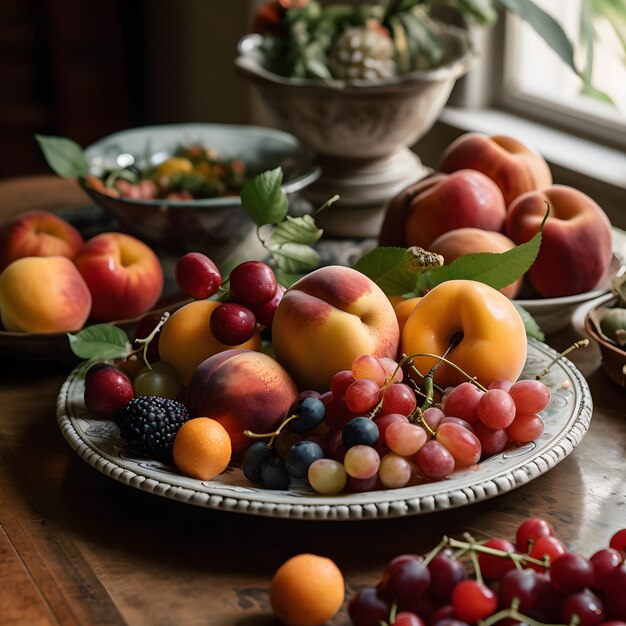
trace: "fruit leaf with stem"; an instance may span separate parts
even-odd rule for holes
[[[62,177],[82,179],[89,175],[89,166],[82,149],[79,144],[69,139],[63,137],[45,136],[37,134],[35,137],[39,145],[48,164],[55,173]]]
[[[108,323],[89,326],[76,333],[69,333],[67,334],[72,352],[77,356],[84,359],[97,359],[102,360],[119,358],[129,356],[131,350],[131,346],[126,332],[118,327]]]

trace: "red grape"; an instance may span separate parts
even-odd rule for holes
[[[353,375],[351,370],[342,370],[334,374],[330,384],[330,389],[334,397],[339,398],[343,398],[347,389],[354,381]]]
[[[509,558],[480,552],[478,556],[479,566],[484,577],[494,580],[499,580],[508,571],[515,567],[513,560]],[[499,538],[491,538],[483,544],[487,547],[492,548],[510,553],[516,552],[515,548],[511,542],[505,539]]]
[[[482,620],[491,615],[496,611],[498,602],[496,594],[486,585],[476,580],[464,580],[456,585],[452,593],[452,605],[457,616],[462,620],[470,624]]]
[[[515,383],[510,387],[509,392],[519,412],[529,414],[539,413],[545,409],[548,405],[551,397],[551,393],[548,387],[540,381],[534,380],[522,380]]]
[[[408,416],[415,410],[417,404],[415,394],[409,386],[403,383],[390,384],[384,391],[383,394],[382,413],[399,413]]]
[[[537,414],[521,414],[517,413],[512,423],[506,430],[507,434],[512,441],[523,443],[531,442],[537,439],[543,434],[545,427],[543,420]]]
[[[418,452],[416,456],[416,462],[420,475],[427,480],[442,480],[446,478],[453,472],[455,465],[455,460],[451,453],[442,444],[435,440],[428,440]]]
[[[474,432],[478,438],[481,444],[481,460],[491,457],[505,450],[509,442],[508,435],[505,430],[494,430],[485,425],[481,422],[474,424]]]
[[[441,422],[446,416],[444,412],[440,409],[436,407],[430,407],[423,412],[422,417],[425,423],[429,426],[431,430],[436,431],[438,427]]]
[[[376,357],[368,354],[363,354],[355,358],[351,367],[352,375],[355,380],[360,379],[368,379],[374,381],[379,387],[383,385],[387,377],[387,373],[384,367]]]
[[[478,415],[477,410],[478,404],[484,392],[470,382],[464,382],[454,388],[446,395],[443,410],[446,416],[451,416],[458,417],[472,424],[478,420]]]
[[[454,456],[455,465],[459,467],[468,467],[477,464],[480,458],[481,451],[480,442],[474,434],[465,428],[455,423],[441,423],[436,433],[436,439]]]
[[[590,587],[594,579],[594,570],[590,561],[584,557],[571,553],[567,553],[558,557],[551,563],[550,570],[550,574],[552,585],[559,591],[568,594],[576,593],[584,590],[585,588]]]
[[[551,525],[541,518],[529,518],[522,523],[519,527],[516,534],[516,542],[517,550],[522,553],[528,553],[533,543],[542,537],[554,536],[554,531]]]
[[[349,410],[355,413],[365,413],[374,408],[381,398],[382,393],[380,388],[377,383],[369,379],[358,379],[349,386],[345,393],[344,400]]]
[[[515,417],[516,411],[516,406],[511,396],[507,392],[500,389],[491,389],[482,395],[477,406],[477,411],[480,421],[491,428],[496,429],[504,429],[511,425]]]

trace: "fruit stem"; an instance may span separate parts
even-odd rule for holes
[[[500,611],[488,617],[487,619],[480,621],[480,626],[491,626],[507,618],[519,623],[526,624],[529,626],[565,626],[567,625],[545,624],[533,619],[519,612],[519,610],[514,605],[511,607]]]
[[[565,350],[559,354],[538,374],[534,377],[537,381],[544,377],[555,364],[562,358],[566,356],[573,351],[581,347],[586,347],[590,344],[588,339],[583,339],[576,342],[570,346]]]
[[[268,433],[255,433],[249,430],[244,430],[244,435],[250,438],[255,439],[259,439],[266,438],[270,437],[270,441],[267,444],[268,449],[272,447],[275,439],[289,422],[300,417],[300,414],[293,414],[284,420],[280,425],[274,432]]]
[[[448,541],[448,537],[444,536],[437,546],[431,550],[424,560],[424,565],[427,566],[434,557],[446,546]]]
[[[472,550],[470,553],[470,557],[474,568],[474,572],[476,580],[479,584],[484,584],[483,578],[478,558],[476,551]]]
[[[526,563],[531,563],[548,569],[549,565],[545,560],[540,560],[522,553],[512,553],[502,550],[482,545],[473,541],[469,542],[462,541],[452,538],[448,538],[447,545],[452,548],[459,548],[466,549],[472,552],[480,552],[504,558],[508,558],[515,562]]]
[[[142,353],[142,357],[147,366],[151,371],[152,367],[147,358],[147,351],[150,343],[161,329],[165,323],[169,319],[170,313],[168,312],[164,312],[156,326],[147,337],[134,340],[134,343],[140,344],[139,348],[132,350],[130,354],[136,354],[140,352]]]
[[[471,376],[457,365],[444,356],[440,356],[429,352],[418,352],[408,355],[404,355],[399,363],[399,367],[403,366],[406,362],[415,357],[426,357],[435,359],[447,364],[467,378],[468,381],[476,386],[484,392],[488,390],[476,380],[476,378]],[[426,379],[426,376],[422,377]]]

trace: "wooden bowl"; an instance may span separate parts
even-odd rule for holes
[[[605,339],[598,333],[594,324],[590,316],[591,312],[586,315],[584,324],[585,330],[592,340],[596,342],[600,348],[602,359],[602,368],[611,380],[614,383],[623,389],[626,389],[626,351],[611,343]],[[610,307],[613,302],[612,300],[597,306],[592,310],[602,307]]]

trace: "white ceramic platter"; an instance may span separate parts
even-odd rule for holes
[[[544,434],[535,442],[512,449],[489,459],[470,469],[456,472],[448,480],[396,489],[327,496],[315,494],[309,487],[300,486],[284,491],[269,490],[250,484],[238,468],[231,468],[213,480],[201,481],[180,475],[173,467],[132,455],[120,437],[115,421],[95,417],[87,412],[83,403],[85,363],[77,367],[62,386],[57,400],[57,416],[60,429],[70,445],[81,458],[107,476],[132,487],[189,504],[226,511],[282,518],[329,520],[350,520],[407,516],[458,507],[494,497],[520,487],[549,470],[566,457],[582,439],[589,426],[592,413],[592,402],[588,386],[579,371],[567,359],[560,359],[543,380],[551,387],[552,399],[543,415],[546,427]],[[534,377],[557,356],[556,352],[545,344],[531,339],[523,378]]]

